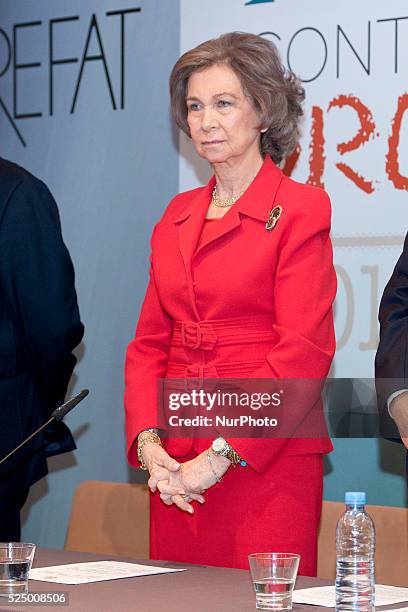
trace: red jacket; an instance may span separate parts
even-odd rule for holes
[[[126,362],[126,391],[125,398],[128,458],[131,465],[138,465],[135,444],[136,437],[141,430],[157,425],[157,380],[167,377],[324,378],[328,373],[335,348],[332,307],[336,291],[336,278],[332,261],[332,249],[329,235],[331,212],[329,197],[321,189],[298,183],[286,177],[267,155],[258,174],[246,192],[217,224],[212,239],[197,246],[214,185],[214,177],[206,186],[176,195],[153,231],[150,279],[134,339],[128,347]],[[278,455],[330,452],[333,446],[327,437],[307,439],[280,440],[234,439],[233,446],[257,472],[263,472]],[[198,453],[208,446],[207,440],[173,439],[166,442],[168,452],[175,457],[184,457],[193,449]],[[265,225],[271,211],[278,203],[282,208],[281,217],[272,231],[267,231]]]

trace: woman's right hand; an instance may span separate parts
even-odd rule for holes
[[[150,475],[148,483],[151,492],[155,492],[158,488],[160,482],[159,491],[169,495],[184,495],[185,491],[179,487],[174,487],[169,485],[170,473],[178,471],[181,466],[178,462],[168,455],[161,445],[153,442],[148,442],[143,446],[142,453],[142,457]]]
[[[192,514],[194,511],[191,505],[187,502],[183,496],[188,495],[188,499],[204,502],[204,498],[200,495],[187,491],[182,487],[178,473],[182,465],[168,455],[161,445],[153,442],[148,442],[143,446],[142,453],[142,457],[150,475],[148,482],[148,486],[152,492],[159,491],[161,500],[167,505],[175,504],[182,510],[186,511]],[[173,480],[174,486],[169,484],[169,480]]]

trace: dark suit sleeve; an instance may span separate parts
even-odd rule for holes
[[[58,210],[55,202],[47,187],[40,181],[29,175],[17,185],[9,198],[1,222],[1,242],[4,255],[0,257],[0,276],[5,299],[15,326],[26,369],[31,373],[38,395],[48,409],[52,409],[63,400],[76,359],[72,353],[73,348],[82,340],[83,327],[80,321],[74,282],[74,272],[70,256],[62,238]]]
[[[375,370],[378,405],[381,422],[381,429],[384,436],[388,438],[399,438],[399,433],[393,420],[388,414],[387,399],[393,392],[408,387],[408,234],[404,244],[404,249],[386,286],[380,304],[379,314],[380,328],[380,341],[375,360]]]

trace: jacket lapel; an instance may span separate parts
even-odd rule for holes
[[[241,225],[241,219],[237,209],[233,207],[226,213],[222,219],[217,220],[212,235],[201,242],[199,248],[194,252],[194,257],[199,253],[209,244],[222,237]]]
[[[241,225],[241,218],[243,214],[266,223],[274,206],[277,192],[283,177],[283,173],[274,163],[269,156],[266,156],[262,166],[255,178],[243,195],[215,225],[214,230],[209,238],[201,242],[199,249],[193,251],[193,257],[209,244],[230,232]],[[198,239],[205,216],[205,213],[199,228],[199,232],[194,247],[196,247]],[[209,196],[207,193],[207,208],[209,201]],[[212,186],[215,184],[213,179]]]
[[[233,206],[216,224],[215,231],[210,238],[202,242],[198,250],[197,246],[205,219],[215,181],[214,175],[210,180],[208,184],[193,197],[189,204],[174,221],[178,227],[179,247],[183,260],[192,304],[197,318],[200,318],[195,304],[192,277],[192,260],[205,247],[240,226],[242,215],[250,216],[266,223],[275,202],[276,194],[283,177],[283,173],[274,163],[269,156],[266,156],[263,164],[256,177],[240,199]]]
[[[198,193],[191,201],[184,211],[176,218],[175,223],[178,228],[178,232],[179,246],[183,261],[190,295],[190,301],[197,318],[200,319],[195,303],[192,278],[192,260],[200,235],[210,201],[212,192],[216,179],[212,177],[207,185],[202,189]]]
[[[213,176],[209,182],[191,201],[181,214],[176,218],[175,223],[178,228],[179,245],[184,264],[186,271],[187,277],[191,276],[191,262],[199,239],[206,215],[215,181]]]

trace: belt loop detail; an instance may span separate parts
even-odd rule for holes
[[[212,350],[217,342],[218,338],[213,329],[211,324],[207,323],[191,321],[181,321],[181,342],[183,346],[192,349]]]
[[[198,364],[192,364],[187,366],[185,370],[184,387],[186,391],[192,390],[197,387],[202,388],[203,387],[204,373],[204,367]]]

